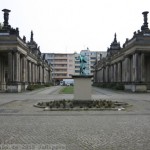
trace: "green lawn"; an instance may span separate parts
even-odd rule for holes
[[[68,87],[64,87],[60,92],[60,94],[73,94],[74,92],[74,87],[72,86],[66,86]]]

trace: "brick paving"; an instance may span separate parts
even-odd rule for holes
[[[31,92],[21,93],[20,94],[0,93],[0,150],[2,146],[9,146],[15,144],[21,149],[19,146],[23,146],[22,149],[40,149],[37,145],[48,145],[54,146],[53,149],[78,150],[150,150],[150,93],[143,93],[139,94],[115,91],[93,88],[92,95],[92,99],[108,99],[121,101],[125,101],[134,106],[128,108],[126,111],[71,111],[60,111],[54,112],[48,111],[44,111],[41,109],[33,107],[33,103],[34,104],[39,101],[44,101],[56,99],[64,99],[62,98],[72,99],[73,95],[70,94],[66,95],[61,95],[57,92],[63,87],[55,87],[47,88]],[[63,147],[54,147],[62,144]]]

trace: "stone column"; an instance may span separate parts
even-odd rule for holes
[[[20,58],[20,82],[23,82],[23,55],[21,53]]]
[[[128,56],[126,59],[126,73],[125,78],[126,76],[126,82],[130,82],[131,81],[131,77],[130,79],[131,76],[130,65],[130,58]]]
[[[31,62],[31,83],[33,83],[33,62]]]
[[[111,82],[114,82],[114,69],[112,64],[111,67]]]
[[[32,63],[32,81],[34,84],[35,80],[35,65],[36,64]]]
[[[25,58],[25,82],[28,82],[28,63],[27,56],[25,56],[24,60]]]
[[[133,54],[133,82],[137,82],[138,80],[138,53],[134,53],[136,54]]]
[[[20,83],[21,79],[20,73],[21,71],[21,66],[20,62],[21,64],[20,53],[18,53],[18,80]]]
[[[108,82],[108,66],[106,66],[106,74],[105,81]]]
[[[117,66],[118,65],[114,64],[114,76],[113,74],[114,78],[114,82],[117,82]]]
[[[34,62],[34,83],[36,83],[36,64]]]
[[[2,61],[0,57],[0,90],[2,90]]]
[[[145,54],[143,52],[141,55],[141,82],[145,82]]]
[[[35,64],[35,83],[37,83],[37,64]]]
[[[1,61],[1,57],[0,60],[0,90],[1,88],[1,76],[2,72]]]
[[[40,83],[44,82],[43,81],[43,69],[41,65],[40,66]]]
[[[0,78],[2,84],[3,82],[3,59],[1,57],[0,64],[0,68],[1,80]]]
[[[108,82],[111,82],[111,66],[108,66]]]
[[[17,52],[15,52],[14,57],[14,81],[16,82],[20,82],[20,54]]]
[[[101,71],[100,78],[101,76],[100,82],[103,82],[103,68],[101,68],[100,73]]]
[[[40,82],[39,79],[39,65],[37,63],[37,82],[39,83]]]
[[[43,65],[43,83],[45,83],[45,67]]]
[[[22,59],[22,82],[26,82],[26,78],[27,66],[27,61],[26,56],[23,56]]]
[[[103,75],[105,75],[104,70],[106,69],[102,68],[102,82],[106,81],[105,80],[105,76]]]
[[[1,75],[1,81],[0,79],[1,83],[1,88],[2,90],[6,90],[5,76],[5,66],[4,68],[5,64],[3,57],[2,59],[1,57],[1,64],[0,62],[1,67],[1,71],[0,69]]]
[[[125,82],[126,80],[126,62],[125,58],[122,62],[122,82]]]
[[[117,82],[121,82],[121,75],[122,77],[121,70],[121,62],[117,62],[119,63],[116,65],[118,65],[117,70],[117,75],[118,73],[117,78]]]
[[[13,62],[13,56],[12,52],[9,52],[8,55],[8,81],[11,82],[13,81],[13,67],[14,69]],[[1,72],[1,71],[0,70],[0,72]]]
[[[106,82],[106,67],[104,67],[103,70],[103,82]]]
[[[102,67],[100,70],[100,84],[102,81]]]
[[[32,83],[30,82],[32,82],[31,77],[31,61],[28,61],[28,82]]]

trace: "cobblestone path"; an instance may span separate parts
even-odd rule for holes
[[[33,107],[33,103],[34,104],[39,101],[44,101],[63,98],[72,99],[74,95],[62,95],[58,94],[59,90],[63,87],[58,86],[39,90],[33,92],[29,92],[17,94],[12,94],[0,93],[0,150],[9,148],[13,145],[21,149],[42,149],[46,150],[50,149],[77,150],[150,150],[150,94],[148,93],[139,94],[115,91],[93,88],[92,93],[93,99],[97,99],[101,98],[121,101],[125,101],[134,106],[124,111],[81,111],[75,112],[77,111],[68,112],[70,111],[56,112],[44,111],[41,109]],[[36,147],[41,145],[46,146],[48,145],[52,147],[47,149],[43,147]]]

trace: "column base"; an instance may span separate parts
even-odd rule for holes
[[[22,91],[22,84],[18,82],[14,83],[11,83],[7,84],[7,92],[12,93],[18,93]]]
[[[26,91],[27,88],[29,84],[28,82],[23,82],[21,86],[21,91]]]
[[[6,83],[2,83],[4,82],[0,83],[0,90],[2,91],[6,91],[6,86],[7,88]]]
[[[125,90],[135,92],[147,92],[147,85],[143,84],[127,84],[129,85],[125,85]]]

